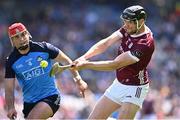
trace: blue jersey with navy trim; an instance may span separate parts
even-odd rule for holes
[[[49,76],[51,68],[52,68],[52,59],[56,58],[59,53],[60,50],[52,45],[48,43],[44,42],[34,42],[30,41],[30,51],[26,54],[20,54],[17,49],[14,49],[13,51],[7,59],[6,62],[6,67],[5,78],[14,78],[16,77],[19,83],[19,84],[22,88],[24,100],[26,102],[35,102],[41,99],[54,94],[59,94],[59,91],[56,86],[55,81],[55,77],[51,77]],[[45,60],[48,62],[48,66],[46,68],[42,68],[39,63],[43,60]]]

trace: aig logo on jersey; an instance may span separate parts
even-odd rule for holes
[[[22,74],[25,80],[29,80],[36,77],[43,75],[45,73],[44,70],[45,69],[41,69],[43,68],[39,66],[37,67],[36,67],[22,73]]]

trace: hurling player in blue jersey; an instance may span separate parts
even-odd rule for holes
[[[9,27],[8,32],[11,43],[14,48],[9,56],[6,61],[5,80],[5,98],[7,106],[7,114],[8,118],[12,119],[17,117],[17,113],[15,109],[14,102],[14,96],[15,78],[17,79],[19,84],[22,89],[23,95],[24,107],[23,109],[24,117],[28,119],[46,119],[53,116],[59,107],[60,99],[60,93],[56,86],[55,81],[55,76],[50,76],[50,72],[52,67],[52,61],[53,59],[58,62],[64,62],[68,64],[72,63],[71,59],[62,52],[62,51],[50,44],[45,42],[33,42],[30,40],[31,36],[25,26],[21,23],[14,23]],[[73,78],[81,92],[84,96],[84,92],[87,88],[87,84],[81,78],[78,72],[74,70],[70,70],[73,75]],[[48,66],[44,68],[40,66],[40,61],[44,60],[48,62]]]

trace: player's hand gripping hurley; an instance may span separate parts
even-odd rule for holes
[[[62,66],[58,64],[60,63],[56,62],[53,66],[50,72],[50,76],[54,76],[56,73],[60,73],[67,69],[69,69],[73,66],[71,64]]]

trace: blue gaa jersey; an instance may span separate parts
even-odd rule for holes
[[[52,45],[48,43],[44,42],[34,42],[30,41],[30,51],[26,54],[20,54],[17,49],[14,49],[13,51],[7,59],[6,62],[6,67],[5,78],[14,78],[16,77],[22,89],[23,93],[24,102],[31,102],[29,103],[35,102],[41,99],[55,94],[59,94],[59,90],[57,89],[55,81],[55,77],[50,77],[50,71],[52,67],[52,59],[56,58],[58,55],[60,50]],[[48,62],[48,66],[46,68],[42,68],[39,63],[43,60],[45,60]]]

